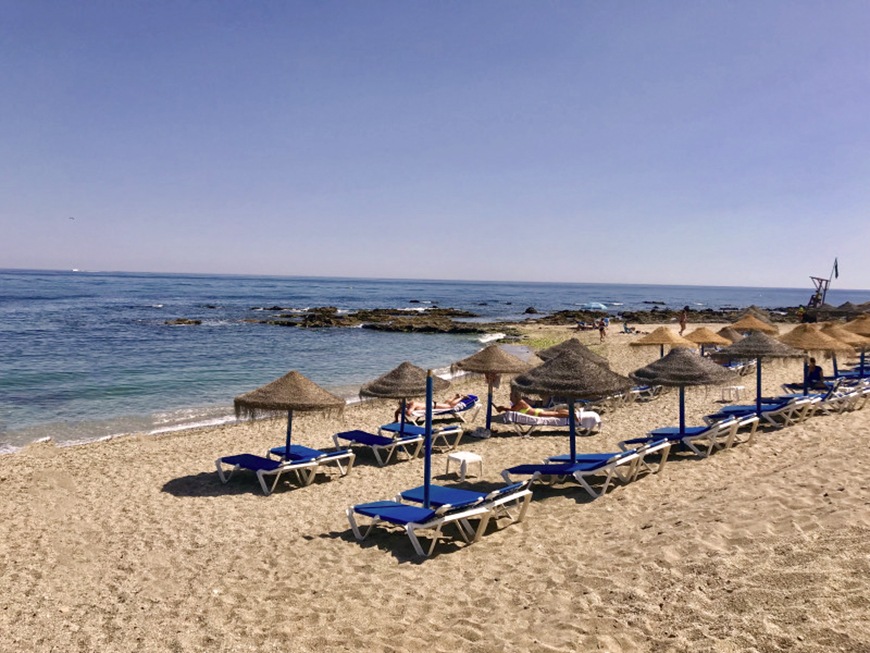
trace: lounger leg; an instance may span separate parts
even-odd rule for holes
[[[418,556],[426,557],[432,553],[440,535],[441,529],[440,523],[434,530],[435,532],[433,535],[429,550],[429,551],[425,553],[415,531],[422,526],[414,523],[411,523],[406,525],[405,529],[414,549]]]
[[[273,492],[276,487],[281,476],[280,470],[274,472],[275,479],[270,489],[265,479],[266,470],[258,470],[256,474],[264,495],[268,496]]]
[[[217,459],[215,464],[216,468],[220,481],[224,484],[226,484],[232,476],[235,471],[239,469],[238,465],[233,466],[229,473],[225,474],[222,463],[221,459]]]

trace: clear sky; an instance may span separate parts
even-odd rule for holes
[[[808,275],[827,276],[837,256],[841,275],[833,287],[870,289],[870,2],[745,1],[706,2],[330,1],[0,0],[0,267],[418,278],[810,287]]]

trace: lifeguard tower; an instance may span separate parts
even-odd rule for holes
[[[828,278],[810,277],[813,282],[815,287],[815,291],[808,302],[807,306],[807,310],[818,309],[825,303],[826,294],[832,278],[838,278],[838,262],[836,257],[834,263],[831,273]]]

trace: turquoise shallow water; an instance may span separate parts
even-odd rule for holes
[[[461,282],[68,272],[0,270],[0,452],[49,436],[64,444],[131,432],[150,432],[230,419],[232,397],[296,369],[323,386],[350,397],[359,385],[408,360],[422,367],[443,368],[483,346],[474,336],[381,333],[363,329],[306,330],[254,324],[244,320],[262,318],[263,312],[252,309],[278,305],[302,310],[317,306],[335,306],[344,311],[365,308],[404,308],[411,310],[434,305],[470,310],[486,320],[520,320],[529,305],[544,313],[573,308],[588,302],[601,302],[614,312],[651,306],[643,302],[658,301],[675,308],[685,305],[714,307],[758,305],[772,308],[805,303],[810,293],[803,289],[721,288],[681,286]],[[869,301],[870,291],[830,291],[828,303]],[[198,327],[167,327],[166,320],[180,317],[202,319]]]

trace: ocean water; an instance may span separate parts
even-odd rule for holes
[[[588,302],[603,302],[611,312],[652,308],[647,302],[662,302],[668,307],[743,307],[753,304],[772,308],[806,303],[810,289],[438,281],[71,272],[0,270],[0,453],[48,437],[64,445],[127,433],[151,433],[231,420],[233,397],[262,385],[294,369],[342,396],[353,397],[359,385],[408,360],[424,368],[444,368],[484,346],[480,337],[468,335],[392,334],[357,328],[300,330],[248,322],[271,315],[258,309],[275,306],[300,310],[332,305],[344,311],[366,308],[401,308],[414,311],[433,305],[469,310],[485,321],[526,319],[523,311],[531,305],[542,313],[575,308]],[[834,291],[828,293],[829,304],[870,301],[870,291]],[[200,319],[202,325],[187,327],[165,325],[174,318]]]

